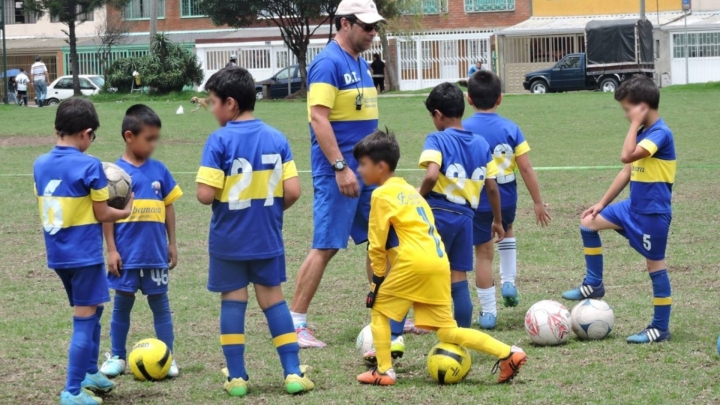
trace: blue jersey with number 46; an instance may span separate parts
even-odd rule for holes
[[[276,257],[285,254],[282,234],[284,203],[283,181],[298,175],[288,141],[282,133],[259,120],[232,121],[212,134],[206,141],[196,182],[208,185],[216,189],[215,199],[212,205],[213,215],[211,220],[209,236],[209,255],[226,260],[256,260]]]

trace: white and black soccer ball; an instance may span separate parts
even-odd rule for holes
[[[550,300],[544,300],[536,303],[527,311],[525,319],[525,329],[532,342],[537,345],[544,346],[550,346],[559,345],[565,343],[569,336],[571,328],[571,320],[570,313],[567,308],[558,302]]]
[[[607,337],[611,332],[614,325],[614,313],[611,307],[605,301],[592,299],[585,299],[574,306],[571,312],[572,326],[573,331],[580,339],[598,340]]]
[[[374,342],[372,333],[370,325],[366,325],[360,332],[357,337],[356,342],[356,348],[359,352],[361,356],[370,351],[374,348]]]
[[[132,191],[132,184],[131,177],[121,168],[113,163],[103,162],[103,169],[107,178],[109,195],[108,204],[110,206],[117,209],[123,209],[131,195]]]

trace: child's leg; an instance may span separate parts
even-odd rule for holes
[[[437,335],[439,340],[444,343],[450,343],[458,345],[493,356],[499,359],[507,358],[511,352],[511,347],[493,338],[489,335],[477,330],[473,329],[454,327],[445,327],[437,330]]]
[[[494,257],[494,244],[492,240],[475,246],[475,255],[476,287],[478,297],[480,301],[481,311],[484,314],[490,314],[495,318],[497,315],[497,307],[492,268],[492,264]]]
[[[245,315],[247,307],[248,292],[246,287],[234,291],[221,293],[220,333],[220,339],[228,370],[228,380],[239,378],[246,380],[248,379],[245,367],[244,359],[245,341],[244,331]]]
[[[289,309],[285,300],[280,286],[264,286],[256,284],[254,286],[257,300],[266,317],[273,341],[279,356],[284,372],[284,376],[293,375],[301,375],[299,356],[299,348],[297,336]]]
[[[582,239],[586,265],[586,275],[583,281],[583,284],[593,286],[599,286],[603,280],[603,259],[601,238],[598,231],[581,226],[580,229]]]
[[[463,271],[459,271],[451,270],[451,291],[454,307],[454,317],[457,323],[462,327],[470,327],[472,323],[473,306],[468,286],[467,277],[467,272]]]
[[[167,293],[161,293],[163,294],[148,295],[148,304],[153,314],[154,322],[154,327],[157,338],[162,341],[167,345],[172,353],[174,349],[174,338],[173,323],[169,305],[169,301]]]
[[[512,224],[508,224],[504,239],[498,243],[498,251],[500,259],[500,268],[501,282],[502,284],[509,283],[515,284],[515,282],[517,271],[517,244],[513,229]]]
[[[135,295],[115,290],[114,303],[112,316],[110,325],[111,351],[113,356],[118,356],[121,360],[126,360],[126,346],[127,338],[130,326],[130,316],[135,300]]]
[[[73,327],[73,332],[70,343],[69,350],[69,359],[67,371],[68,372],[65,390],[74,395],[79,395],[81,388],[81,383],[85,378],[94,349],[93,338],[94,333],[98,320],[96,313],[97,306],[75,306],[74,310]]]
[[[372,309],[371,314],[371,327],[378,366],[378,371],[383,374],[392,368],[391,345],[391,338],[390,329],[388,328],[389,318],[378,311]]]
[[[87,372],[89,374],[94,374],[99,371],[98,366],[98,361],[100,348],[101,328],[101,318],[104,310],[104,306],[98,306],[95,315],[97,322],[93,331],[92,340],[93,344],[93,348],[88,367]]]
[[[671,312],[671,306],[672,302],[671,293],[671,284],[664,260],[657,261],[647,260],[649,274],[652,281],[653,290],[654,316],[650,327],[659,329],[661,331],[667,331],[669,328],[669,323]]]

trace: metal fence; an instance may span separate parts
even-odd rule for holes
[[[98,75],[103,75],[104,73],[101,60],[96,50],[87,50],[83,51],[78,51],[79,74]],[[148,54],[148,49],[120,49],[118,50],[112,50],[109,54],[107,64],[109,66],[118,59],[143,56]],[[69,52],[64,52],[63,74],[68,75],[72,73],[71,59]]]
[[[35,61],[35,55],[8,55],[7,57],[8,69],[15,69],[24,68],[29,78],[30,76],[30,68]],[[43,62],[46,64],[51,82],[55,80],[58,76],[57,67],[57,58],[56,54],[41,54]],[[5,95],[4,80],[0,78],[0,102]],[[29,100],[34,100],[34,89],[32,86],[28,86],[28,96]]]

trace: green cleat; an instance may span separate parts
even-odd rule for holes
[[[286,389],[288,393],[293,394],[297,394],[310,391],[314,388],[314,383],[307,377],[306,373],[308,369],[307,366],[301,366],[301,375],[293,374],[287,376],[285,380]]]
[[[248,386],[247,381],[242,378],[229,379],[229,372],[227,368],[223,368],[222,371],[226,378],[226,382],[224,384],[224,388],[227,393],[232,397],[246,397],[248,390]]]

